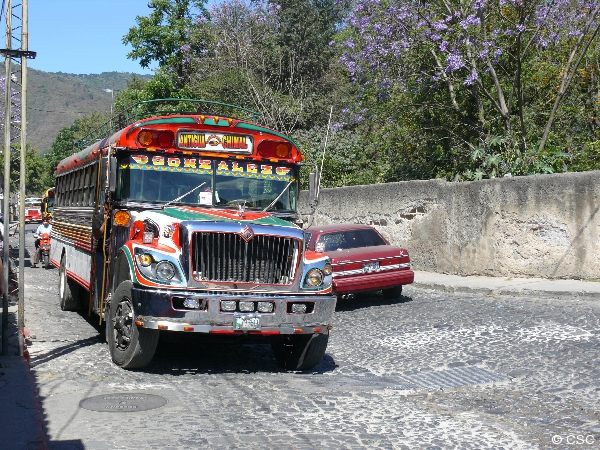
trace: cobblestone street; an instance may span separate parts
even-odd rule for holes
[[[31,268],[26,264],[26,326],[31,335],[29,347],[32,368],[41,399],[45,427],[51,449],[283,448],[300,449],[387,448],[391,449],[442,448],[484,449],[489,448],[598,448],[600,441],[600,305],[589,300],[455,294],[406,286],[400,301],[388,301],[379,295],[363,296],[338,303],[326,357],[312,372],[290,373],[280,370],[268,345],[219,343],[199,336],[186,336],[186,340],[161,339],[155,359],[144,370],[126,371],[112,364],[97,315],[60,311],[57,288],[58,269]],[[130,412],[119,407],[137,399],[158,401],[151,409]],[[118,399],[114,410],[93,411],[94,399],[106,400]],[[33,238],[27,235],[27,245],[33,255]]]

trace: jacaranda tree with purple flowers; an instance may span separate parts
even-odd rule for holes
[[[334,41],[352,81],[362,88],[359,102],[346,110],[345,121],[338,126],[359,127],[361,123],[377,124],[379,136],[392,166],[405,167],[420,165],[418,153],[439,163],[431,175],[455,179],[562,170],[568,144],[563,130],[581,127],[576,118],[565,117],[561,109],[581,75],[581,66],[597,58],[600,0],[466,0],[422,0],[417,2],[392,0],[357,0],[344,30]],[[410,173],[396,173],[396,178],[410,177]],[[550,67],[544,67],[545,60],[554,62]],[[560,131],[554,126],[558,120],[561,124]]]

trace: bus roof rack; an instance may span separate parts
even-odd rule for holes
[[[219,115],[257,123],[261,113],[239,106],[210,100],[182,98],[166,98],[160,99],[147,100],[136,103],[113,115],[109,120],[80,140],[74,143],[74,147],[80,150],[111,135],[116,132],[139,120],[154,116],[179,115]]]

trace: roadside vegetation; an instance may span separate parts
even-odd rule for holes
[[[142,67],[158,67],[153,78],[147,81],[135,77],[116,97],[116,112],[140,100],[173,97],[200,98],[243,106],[261,113],[261,123],[287,133],[298,143],[309,161],[323,167],[322,185],[326,187],[437,178],[455,181],[533,174],[600,169],[600,0],[558,0],[552,1],[490,0],[405,2],[397,0],[284,0],[262,1],[224,0],[208,3],[203,0],[149,0],[149,10],[141,11],[133,28],[122,38],[132,49],[129,58],[139,61]],[[73,150],[72,143],[107,117],[88,116],[63,129],[42,162],[44,186],[52,184],[52,168]],[[325,159],[321,160],[326,140]]]

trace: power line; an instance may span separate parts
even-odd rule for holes
[[[26,109],[31,110],[47,113],[57,113],[66,114],[70,113],[79,114],[92,114],[96,113],[98,114],[102,114],[102,113],[95,111],[67,111],[49,110],[45,110],[34,108],[29,107]]]

